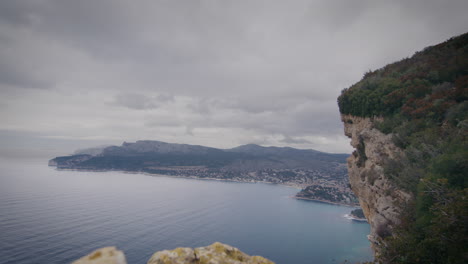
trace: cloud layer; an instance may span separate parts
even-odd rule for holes
[[[258,143],[266,145],[287,145],[333,152],[350,152],[348,141],[343,135],[335,100],[341,90],[359,80],[364,72],[411,55],[416,51],[468,31],[468,2],[455,0],[442,2],[433,0],[395,1],[330,1],[320,0],[272,1],[197,1],[51,0],[29,1],[17,0],[0,2],[0,107],[0,131],[16,131],[44,137],[75,140],[116,141],[147,139],[225,147],[248,143]]]

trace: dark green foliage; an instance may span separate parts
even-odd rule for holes
[[[396,114],[395,115],[387,117],[381,121],[375,121],[374,123],[374,127],[378,129],[380,131],[385,134],[388,134],[393,133],[395,128],[399,126],[403,123],[407,121],[405,118],[400,115]]]
[[[357,218],[365,219],[365,217],[362,209],[358,208],[360,209],[355,209],[351,211],[351,215]]]
[[[143,169],[149,165],[154,166],[205,166],[209,168],[218,168],[228,164],[241,155],[234,153],[212,153],[196,155],[198,154],[168,154],[146,153],[144,155],[126,156],[109,155],[105,156],[98,156],[78,164],[82,167],[90,167],[94,169],[99,169],[106,170],[111,169],[116,170],[137,171]]]
[[[448,110],[446,114],[446,120],[452,125],[456,125],[463,121],[464,120],[468,119],[468,101],[464,101],[461,103],[453,106],[449,109]]]
[[[423,170],[418,167],[413,165],[406,157],[401,157],[398,159],[387,160],[389,161],[384,165],[384,173],[388,178],[392,180],[397,187],[404,190],[409,192],[413,192],[416,190],[419,179],[423,174]]]
[[[359,143],[357,147],[357,151],[358,157],[359,157],[357,162],[357,166],[360,167],[364,166],[364,164],[367,159],[367,157],[365,151],[365,144],[363,139],[361,137],[359,140]]]
[[[393,236],[385,237],[383,252],[380,260],[384,263],[468,263],[468,195],[468,139],[468,33],[438,45],[424,49],[413,56],[375,71],[367,73],[361,81],[347,89],[343,90],[338,100],[341,113],[364,117],[382,116],[383,121],[374,121],[374,127],[386,134],[392,134],[395,145],[401,148],[405,154],[400,157],[384,163],[384,173],[397,187],[413,194],[415,198],[411,203],[405,205],[400,225],[393,230]],[[357,152],[363,152],[358,145]]]
[[[468,257],[466,251],[466,247],[468,244],[468,202],[467,197],[468,193],[467,189],[461,190],[454,190],[449,188],[443,180],[435,181],[421,182],[420,188],[422,192],[417,199],[417,204],[409,205],[404,212],[402,224],[395,231],[395,236],[389,237],[385,240],[387,244],[383,251],[382,259],[386,263],[449,263],[458,264],[467,263]]]
[[[358,204],[357,198],[350,192],[345,192],[341,191],[338,187],[327,186],[313,185],[308,186],[297,194],[296,195],[297,198],[308,199],[338,203],[342,203],[354,205]]]
[[[442,120],[445,111],[456,103],[465,100],[468,96],[468,34],[464,34],[441,44],[427,48],[417,53],[410,59],[405,59],[372,72],[366,73],[363,79],[349,88],[343,90],[338,99],[338,103],[341,113],[364,117],[381,116],[389,116],[400,112],[409,119],[428,118],[438,121]]]

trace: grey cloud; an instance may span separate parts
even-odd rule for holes
[[[51,87],[55,84],[53,80],[48,80],[36,75],[28,69],[20,69],[18,64],[12,63],[8,63],[10,61],[0,60],[0,82],[5,88],[12,87],[9,89],[22,88],[37,88],[42,89]],[[2,58],[1,54],[0,58]]]
[[[238,102],[213,98],[192,98],[191,103],[186,106],[191,115],[183,118],[178,118],[177,113],[169,113],[165,116],[158,115],[151,118],[146,124],[148,127],[167,126],[184,126],[202,128],[215,128],[244,129],[257,131],[266,134],[274,134],[278,133],[290,136],[300,137],[310,135],[338,135],[342,134],[342,126],[337,109],[334,102],[311,100],[304,99],[293,102],[289,101],[285,98],[285,102],[290,102],[290,104],[285,104],[278,98],[273,101],[267,102],[266,105],[272,104],[273,105],[278,104],[273,108],[268,108],[268,111],[248,111],[249,107],[240,107]],[[257,103],[261,105],[263,98],[258,98]],[[254,99],[251,103],[255,103]]]
[[[33,19],[32,15],[35,9],[39,7],[39,1],[16,0],[18,1],[2,1],[0,11],[0,21],[3,21],[13,25],[20,25],[31,24]]]
[[[19,128],[34,131],[51,131],[61,127],[60,135],[71,136],[96,135],[123,139],[150,136],[173,139],[186,139],[188,143],[208,142],[215,145],[256,142],[267,144],[294,144],[301,146],[315,144],[313,137],[326,149],[327,142],[336,141],[335,150],[344,142],[336,101],[341,90],[359,80],[364,72],[408,56],[423,47],[437,43],[468,30],[467,1],[459,0],[440,1],[434,0],[395,1],[347,0],[336,1],[318,0],[274,1],[205,1],[50,0],[32,1],[31,0],[0,1],[0,92],[10,94],[0,99],[0,105],[4,105],[0,129]],[[223,132],[236,139],[225,140]],[[56,101],[64,100],[68,108]],[[14,91],[24,87],[41,89],[22,89]]]
[[[289,144],[311,144],[312,142],[308,140],[299,138],[294,138],[287,135],[285,135],[283,139],[279,141],[281,142]]]
[[[2,9],[7,14],[4,19],[20,26],[26,25],[36,32],[49,35],[65,43],[87,51],[94,56],[109,60],[126,59],[151,63],[155,60],[162,62],[178,63],[201,59],[203,55],[217,51],[208,45],[215,46],[210,42],[216,38],[223,39],[222,47],[229,42],[223,42],[237,39],[234,35],[237,19],[231,22],[221,13],[227,11],[225,6],[218,6],[213,3],[194,1],[147,1],[131,2],[120,0],[84,0],[80,1],[66,0],[44,0],[37,4],[21,0],[16,3],[2,3]],[[206,25],[219,19],[223,20],[222,24],[213,23],[206,29]]]
[[[223,97],[214,97],[210,98],[206,97],[200,98],[195,97],[193,102],[189,105],[190,109],[197,113],[204,114],[210,113],[216,109],[230,109],[243,112],[250,114],[259,114],[265,112],[284,112],[294,108],[299,105],[314,102],[319,102],[327,99],[320,95],[316,95],[312,92],[306,95],[301,92],[293,91],[290,93],[277,93],[273,91],[269,92],[252,94],[238,95],[235,97],[229,96]],[[338,95],[331,95],[331,99],[334,100]]]
[[[178,116],[174,113],[168,113],[170,114],[160,115],[162,114],[155,115],[151,115],[147,117],[146,118],[144,124],[143,122],[144,127],[150,128],[167,127],[179,127],[186,126],[187,122],[185,122]]]
[[[277,112],[286,111],[291,108],[295,106],[303,103],[307,101],[307,98],[292,96],[276,96],[269,94],[262,94],[264,95],[252,96],[248,96],[243,98],[239,98],[232,100],[230,104],[226,104],[226,107],[233,109],[237,109],[249,113],[253,113],[253,114],[265,112]]]
[[[219,99],[203,97],[204,98],[197,98],[192,102],[188,104],[188,108],[192,111],[199,114],[210,114],[212,111],[212,109],[218,108],[222,103]]]
[[[170,94],[160,94],[155,98],[160,102],[170,102],[175,100],[175,99],[174,95]]]
[[[141,110],[154,109],[159,107],[163,104],[174,100],[174,96],[166,94],[162,94],[157,96],[147,96],[142,94],[132,93],[126,93],[122,94],[118,94],[114,99],[113,104],[126,107],[132,109]]]
[[[190,126],[187,126],[186,129],[186,133],[187,135],[194,136],[194,128]]]
[[[320,19],[326,25],[333,30],[342,30],[344,26],[345,28],[349,27],[365,13],[375,5],[376,5],[375,1],[371,0],[356,0],[352,1],[313,1],[310,5],[308,10],[307,15],[315,19]]]
[[[323,102],[310,100],[306,100],[298,104],[284,105],[284,108],[280,108],[275,111],[258,112],[236,113],[232,114],[229,118],[211,120],[212,125],[216,126],[235,127],[239,127],[261,131],[268,134],[279,133],[297,136],[312,135],[321,135],[342,134],[342,125],[340,121],[338,110],[333,101],[329,102]]]
[[[32,58],[24,57],[21,56],[20,51],[17,47],[22,44],[15,42],[19,40],[14,37],[10,37],[5,34],[0,32],[0,46],[3,46],[0,50],[0,84],[2,84],[6,87],[21,88],[45,88],[52,87],[55,83],[55,79],[51,79],[43,75],[41,66],[34,63]]]

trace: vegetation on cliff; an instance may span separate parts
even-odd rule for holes
[[[352,205],[354,206],[359,205],[356,197],[349,188],[343,188],[343,186],[330,186],[314,185],[310,185],[303,189],[298,193],[294,196],[299,199],[312,200],[325,202],[337,204]]]
[[[363,79],[349,88],[343,90],[338,102],[341,113],[364,117],[400,115],[401,119],[400,123],[405,119],[428,119],[432,121],[442,121],[448,110],[453,109],[456,104],[467,99],[468,95],[466,88],[468,84],[468,52],[467,48],[468,34],[464,34],[435,46],[426,48],[422,51],[418,52],[411,58],[407,58],[374,71],[370,71],[365,74]]]
[[[361,81],[344,90],[337,100],[341,113],[362,117],[380,117],[374,119],[374,126],[385,134],[392,134],[394,143],[403,150],[404,154],[397,159],[388,160],[385,165],[385,176],[392,180],[396,186],[414,194],[415,199],[408,204],[396,206],[404,207],[405,214],[401,216],[401,223],[394,233],[383,240],[381,261],[388,263],[466,263],[468,259],[466,248],[468,244],[468,190],[467,186],[468,164],[468,33],[418,52],[414,56],[386,66],[380,69],[366,73]]]
[[[350,214],[351,216],[356,218],[359,219],[366,219],[362,209],[360,208],[352,210]]]

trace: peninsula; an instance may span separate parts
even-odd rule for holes
[[[57,157],[49,161],[49,166],[54,166],[60,169],[66,169],[90,171],[120,171],[202,179],[211,179],[244,182],[259,182],[288,185],[302,190],[295,198],[350,205],[357,205],[357,200],[351,191],[347,175],[346,160],[347,154],[331,154],[309,149],[298,149],[287,147],[264,147],[253,144],[244,145],[229,149],[220,149],[196,145],[178,144],[146,140],[133,143],[124,142],[121,146],[110,146],[99,149],[94,148],[87,150],[78,151],[74,155]]]

